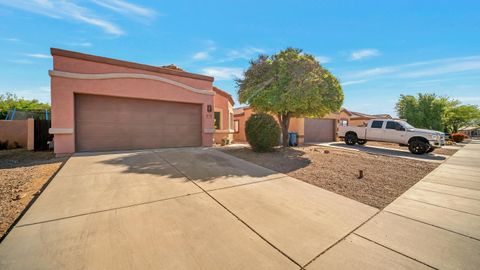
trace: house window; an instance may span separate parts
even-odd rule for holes
[[[239,132],[239,120],[234,120],[234,132],[237,133]]]
[[[229,129],[234,129],[234,118],[233,113],[229,113]]]
[[[214,126],[216,130],[221,129],[221,112],[214,112]]]
[[[341,119],[343,120],[339,120],[339,126],[348,126],[348,120],[347,120]]]

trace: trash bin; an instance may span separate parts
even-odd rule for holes
[[[298,146],[298,142],[297,140],[298,134],[294,132],[290,132],[288,133],[289,137],[289,146]]]

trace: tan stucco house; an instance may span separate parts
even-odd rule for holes
[[[358,112],[350,111],[351,115],[349,125],[356,126],[362,126],[367,124],[369,120],[374,119],[392,119],[392,116],[388,114],[376,114],[374,115],[363,113]]]
[[[229,94],[213,86],[213,77],[186,72],[172,65],[158,67],[58,49],[51,49],[53,60],[53,69],[49,72],[51,79],[52,125],[50,132],[54,136],[55,154],[66,154],[82,151],[95,151],[197,146],[210,146],[225,137],[233,138],[233,100]]]
[[[338,126],[341,125],[348,125],[351,114],[347,109],[342,108],[338,113],[331,113],[322,118],[292,118],[290,121],[289,131],[298,133],[298,143],[308,143],[323,142],[336,141],[337,139],[336,135]],[[234,110],[234,133],[233,137],[235,142],[246,142],[245,129],[245,123],[254,112],[250,107],[241,107]]]

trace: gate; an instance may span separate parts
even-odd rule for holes
[[[52,141],[53,139],[53,135],[49,133],[49,129],[51,126],[51,121],[49,120],[35,120],[34,123],[34,151],[40,151],[49,150],[49,148],[48,141]]]

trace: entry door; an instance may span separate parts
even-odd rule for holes
[[[75,131],[76,151],[122,150],[173,147],[202,146],[202,105],[185,103],[115,97],[91,95],[75,95]]]

